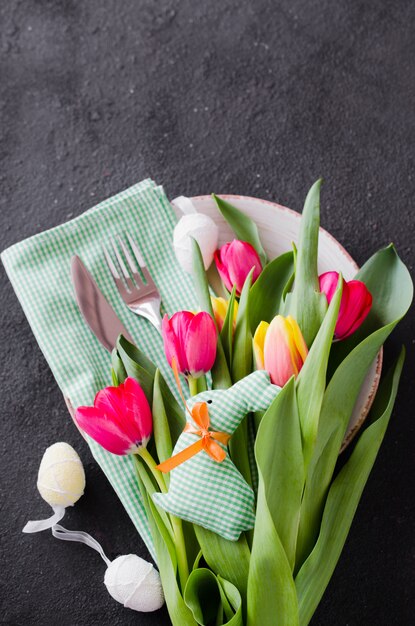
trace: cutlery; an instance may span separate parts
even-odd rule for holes
[[[124,240],[117,234],[116,239],[123,253],[121,253],[114,238],[110,240],[116,259],[115,263],[104,245],[103,250],[109,269],[119,293],[127,306],[132,312],[149,320],[160,333],[162,322],[160,312],[161,297],[155,284],[147,268],[141,253],[137,245],[130,235],[126,234],[133,255],[132,257]],[[128,268],[124,261],[124,255]]]
[[[77,303],[84,319],[93,333],[105,348],[111,352],[115,346],[118,337],[121,333],[128,341],[135,343],[125,328],[112,307],[105,298],[94,279],[83,263],[79,256],[75,255],[71,261],[71,276],[75,291]]]

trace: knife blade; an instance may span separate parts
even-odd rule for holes
[[[111,352],[115,346],[118,337],[121,333],[128,341],[134,343],[134,341],[101,291],[93,277],[83,263],[79,256],[74,255],[71,260],[71,277],[75,291],[77,303],[84,319],[95,336],[106,349]]]

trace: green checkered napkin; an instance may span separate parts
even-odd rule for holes
[[[137,240],[150,272],[160,291],[164,308],[170,314],[183,308],[196,310],[197,302],[191,280],[178,266],[172,247],[172,234],[176,219],[164,191],[151,180],[146,180],[105,201],[74,220],[21,242],[4,251],[1,257],[7,272],[37,340],[62,392],[75,406],[92,404],[96,391],[110,384],[110,356],[93,335],[81,316],[76,303],[70,277],[71,256],[79,255],[96,280],[99,286],[138,345],[160,369],[174,391],[175,386],[171,371],[166,362],[161,337],[148,321],[139,318],[129,311],[118,294],[103,257],[102,246],[111,236],[127,231]],[[91,451],[114,488],[153,557],[155,553],[144,509],[130,458],[112,455],[89,439]]]

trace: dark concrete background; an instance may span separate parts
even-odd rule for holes
[[[415,5],[411,0],[381,1],[354,0],[218,1],[199,3],[190,0],[140,1],[3,0],[0,5],[1,55],[0,81],[1,141],[0,149],[1,211],[0,249],[79,214],[95,203],[148,176],[165,185],[168,194],[237,193],[272,199],[299,210],[308,187],[320,174],[325,178],[321,222],[361,262],[382,245],[393,241],[411,269],[414,261],[413,243],[415,63]],[[48,513],[35,488],[37,467],[45,447],[57,440],[69,441],[80,452],[87,472],[87,493],[65,519],[66,526],[90,531],[103,545],[109,557],[133,551],[145,556],[145,549],[117,499],[69,419],[61,397],[7,279],[1,269],[1,440],[1,623],[17,625],[169,624],[165,610],[153,615],[135,614],[112,601],[102,583],[105,566],[96,554],[82,546],[57,542],[48,534],[22,536],[24,522]],[[403,341],[408,347],[407,363],[394,416],[360,506],[341,560],[312,624],[325,626],[404,625],[413,624],[414,578],[414,455],[413,386],[415,328],[412,314],[398,329],[392,341],[392,353]]]

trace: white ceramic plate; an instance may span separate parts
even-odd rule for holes
[[[298,243],[301,215],[292,210],[272,202],[244,196],[230,195],[220,195],[225,199],[255,220],[258,227],[262,243],[269,257],[273,258],[285,252],[292,250],[292,242]],[[319,239],[319,273],[333,270],[341,272],[346,280],[351,280],[359,267],[342,246],[328,232],[321,228]],[[371,368],[361,389],[346,434],[343,444],[343,450],[353,438],[359,429],[367,415],[373,401],[379,382],[382,365],[383,350],[381,349]],[[208,215],[218,224],[220,232],[220,245],[234,238],[233,233],[216,207],[214,200],[209,196],[198,196],[191,199],[197,211]]]

